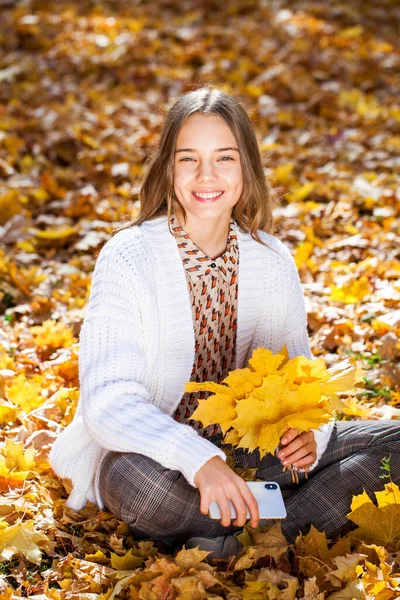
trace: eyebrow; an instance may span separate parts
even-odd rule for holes
[[[225,148],[220,148],[215,150],[215,152],[230,151],[235,151],[239,152],[238,148],[234,147],[227,147]],[[175,153],[184,152],[197,152],[197,150],[193,148],[186,148],[177,150],[176,151]]]

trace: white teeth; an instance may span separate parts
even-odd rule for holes
[[[207,194],[203,193],[198,193],[194,192],[195,195],[201,198],[205,199],[214,198],[219,196],[223,193],[222,192],[212,193]]]

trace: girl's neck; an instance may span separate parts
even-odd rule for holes
[[[186,233],[200,250],[212,260],[222,255],[226,250],[231,218],[229,214],[221,216],[218,220],[206,219],[208,220],[191,219],[191,215],[187,214],[186,225],[182,216],[178,214],[176,216],[180,224]]]

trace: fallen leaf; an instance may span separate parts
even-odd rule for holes
[[[31,562],[38,565],[41,563],[42,557],[41,548],[45,549],[49,549],[50,540],[46,534],[34,530],[34,520],[29,520],[23,523],[20,522],[4,529],[0,529],[0,558],[3,560],[10,560],[11,556],[16,553],[20,552]],[[42,546],[39,547],[38,543],[42,543]]]
[[[385,491],[375,493],[378,505],[376,506],[365,491],[361,494],[354,497],[351,506],[351,512],[346,515],[347,517],[358,525],[358,528],[346,535],[351,539],[358,539],[368,544],[374,544],[391,548],[394,550],[400,549],[400,492],[398,486],[394,483],[385,484]]]
[[[277,564],[279,559],[286,551],[288,547],[288,543],[282,532],[280,522],[276,522],[265,530],[257,530],[246,524],[245,528],[248,532],[252,542],[251,546],[244,547],[234,565],[234,570],[238,571],[250,568],[261,558],[267,556],[272,556]]]

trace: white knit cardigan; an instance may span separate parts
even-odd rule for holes
[[[184,270],[176,240],[169,231],[167,217],[163,216],[116,233],[101,249],[94,270],[88,306],[80,334],[79,364],[80,396],[73,422],[58,436],[50,455],[51,466],[57,475],[71,480],[73,488],[67,502],[68,507],[79,510],[89,501],[104,509],[98,484],[101,461],[109,451],[142,453],[168,468],[180,471],[193,487],[195,473],[214,455],[226,460],[224,452],[187,425],[174,420],[172,416],[184,393],[185,382],[190,380],[194,356],[194,334],[189,293]],[[268,247],[262,246],[237,226],[239,251],[236,368],[244,368],[254,349],[262,345],[275,353],[285,344],[291,357],[302,355],[312,358],[307,331],[307,319],[303,291],[295,262],[286,246],[273,235],[259,232]],[[315,431],[318,456],[314,468],[326,447],[333,426],[332,422]]]

